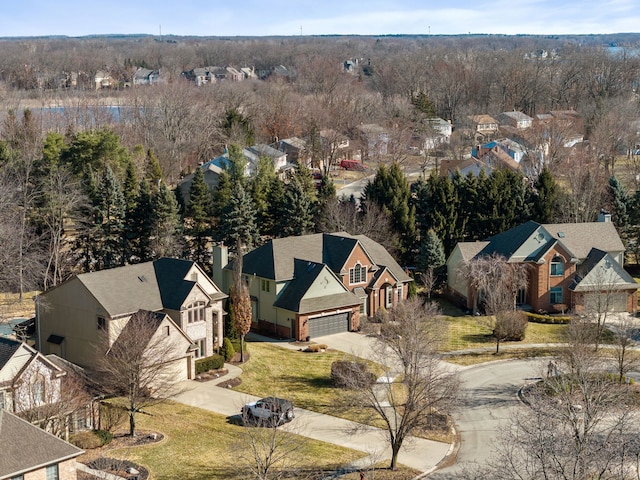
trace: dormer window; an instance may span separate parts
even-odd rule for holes
[[[363,266],[358,262],[354,267],[349,269],[349,284],[351,285],[355,284],[364,283],[367,281],[367,267]]]
[[[555,255],[551,261],[550,266],[550,276],[564,276],[564,260],[561,256]]]

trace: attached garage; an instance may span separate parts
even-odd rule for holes
[[[628,292],[608,292],[606,293],[586,293],[584,296],[585,311],[600,312],[627,312],[627,304]]]
[[[309,335],[311,338],[349,331],[349,327],[350,311],[336,314],[319,317],[311,318],[308,321]]]

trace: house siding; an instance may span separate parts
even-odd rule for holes
[[[59,476],[59,480],[77,480],[76,461],[72,459],[58,463]],[[24,476],[24,480],[46,480],[46,467],[44,468],[25,473]]]

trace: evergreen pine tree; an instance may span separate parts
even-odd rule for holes
[[[202,169],[198,168],[194,175],[190,191],[190,198],[185,217],[187,227],[186,231],[188,239],[189,256],[195,261],[205,268],[210,264],[210,256],[208,253],[208,244],[210,240],[211,230],[211,212],[212,204],[211,193],[205,182]]]
[[[270,236],[278,236],[279,220],[279,216],[283,207],[284,197],[284,185],[280,178],[275,176],[271,181],[269,189],[269,202],[267,210],[264,215],[260,228],[262,234]]]
[[[619,232],[623,232],[629,224],[630,199],[625,189],[615,176],[610,176],[608,190],[611,208],[612,220]]]
[[[175,196],[167,187],[165,183],[161,182],[157,192],[153,195],[152,236],[152,246],[153,258],[168,257],[179,257],[183,249],[182,232],[182,223],[179,212],[179,206]]]
[[[97,222],[100,230],[99,249],[94,254],[102,268],[112,268],[116,266],[124,265],[124,259],[122,254],[123,248],[125,213],[125,201],[120,184],[109,166],[104,171],[96,193],[97,200],[96,204]]]
[[[139,192],[139,187],[135,170],[134,163],[128,160],[123,185],[123,194],[125,205],[125,219],[123,235],[122,254],[123,263],[127,263],[131,261],[134,248],[132,244],[136,242],[136,237],[138,233],[137,219],[135,218]]]
[[[557,184],[550,171],[545,167],[536,180],[532,197],[532,220],[541,223],[552,223],[555,219],[559,204],[559,189]]]
[[[145,171],[145,178],[149,184],[152,192],[156,192],[163,178],[163,174],[158,160],[154,153],[151,149],[148,149],[146,154]]]
[[[152,246],[152,239],[154,223],[154,207],[151,194],[151,187],[145,179],[140,182],[139,191],[139,195],[134,209],[130,218],[130,230],[133,234],[131,238],[131,252],[133,257],[132,262],[145,262],[153,259]]]
[[[270,192],[273,181],[276,176],[272,158],[266,157],[260,157],[258,161],[256,174],[250,182],[249,191],[256,207],[257,219],[258,224],[263,225],[269,209],[271,198]]]
[[[255,206],[250,196],[241,183],[236,183],[233,187],[231,200],[224,209],[220,221],[220,225],[218,233],[221,240],[233,250],[239,242],[246,248],[251,249],[257,242],[259,237],[256,222],[256,213]]]
[[[430,268],[437,269],[445,264],[446,260],[443,243],[432,229],[430,229],[421,241],[420,248],[419,258],[416,266],[423,272]]]
[[[284,189],[284,194],[279,213],[277,234],[282,237],[303,235],[308,233],[313,230],[314,207],[312,199],[304,183],[303,177],[294,174],[290,176],[289,182]]]
[[[406,262],[410,261],[411,250],[415,241],[415,211],[411,202],[411,192],[405,176],[399,164],[395,161],[388,169],[384,164],[379,167],[373,180],[366,185],[364,191],[364,202],[372,201],[376,203],[388,213],[392,221],[392,228],[400,235],[401,251]]]

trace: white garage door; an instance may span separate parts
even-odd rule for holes
[[[311,338],[349,331],[349,312],[348,312],[309,319],[309,335]]]
[[[589,294],[585,294],[585,308],[587,311],[598,312],[626,312],[627,308],[627,293],[591,293]]]

